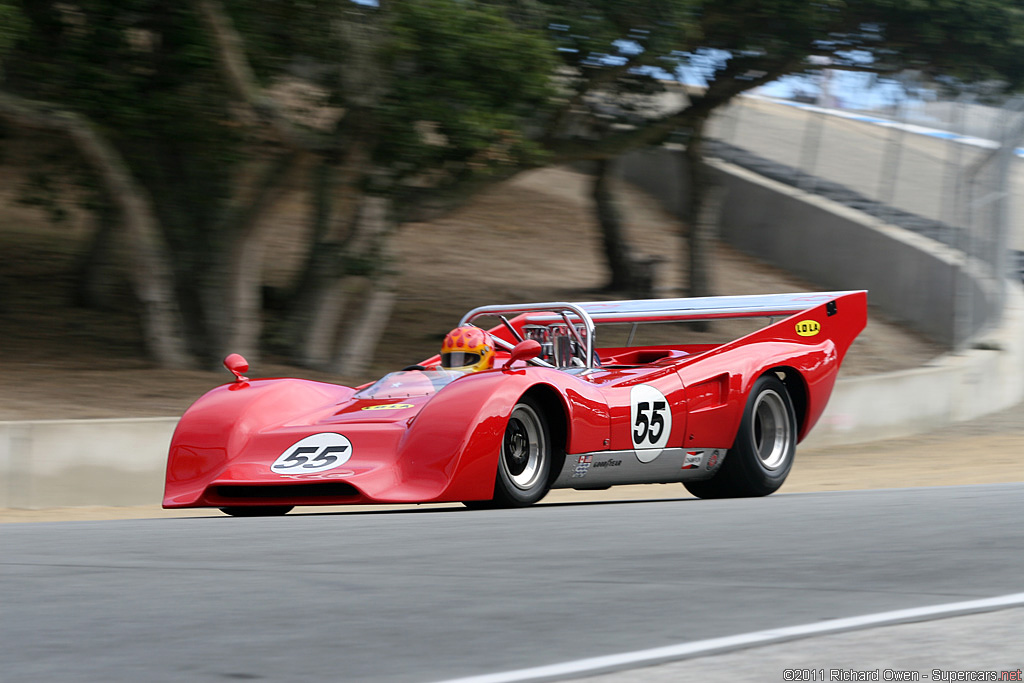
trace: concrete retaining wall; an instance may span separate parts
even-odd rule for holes
[[[894,320],[949,348],[955,347],[957,324],[973,334],[997,316],[997,293],[988,291],[987,284],[995,279],[976,261],[964,272],[965,259],[961,252],[905,229],[883,224],[870,216],[824,198],[764,178],[738,167],[720,162],[715,164],[719,178],[727,189],[721,224],[721,238],[737,249],[830,289],[868,289],[870,302]]]
[[[884,224],[867,215],[827,199],[760,176],[735,165],[712,160],[719,181],[727,190],[721,218],[721,239],[738,250],[830,289],[868,289],[870,303],[895,321],[950,349],[957,340],[957,328],[974,333],[996,318],[997,294],[988,290],[994,279],[981,263],[972,263],[964,275],[962,253],[908,230]],[[684,201],[677,157],[681,152],[659,150],[634,153],[621,159],[622,176],[654,196],[665,208],[680,216]]]
[[[1008,408],[1024,399],[1024,290],[1018,283],[1010,282],[1007,294],[1008,303],[1000,326],[978,340],[977,348],[938,357],[923,367],[882,374],[841,379],[837,384],[822,419],[805,441],[805,445],[816,447],[857,443],[913,435]]]
[[[52,507],[98,505],[152,505],[162,500],[164,472],[168,449],[177,418],[145,418],[138,419],[64,420],[13,422],[0,422],[0,508],[34,509]]]

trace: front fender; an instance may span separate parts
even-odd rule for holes
[[[469,376],[452,383],[430,401],[415,418],[399,446],[398,465],[402,470],[400,479],[408,486],[423,487],[415,493],[424,494],[423,499],[454,501],[485,500],[493,496],[499,452],[507,420],[520,397],[532,388],[543,385],[557,393],[563,409],[569,414],[563,394],[542,376],[542,371],[529,369],[506,372],[492,372]]]
[[[171,440],[165,479],[164,506],[178,506],[196,502],[208,482],[222,472],[235,455],[243,451],[254,434],[259,431],[291,424],[313,424],[332,411],[337,404],[351,397],[355,390],[349,387],[297,379],[267,379],[223,385],[208,392],[193,404],[180,419]]]

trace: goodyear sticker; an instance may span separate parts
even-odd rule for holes
[[[413,404],[403,403],[397,403],[395,404],[385,404],[369,406],[365,406],[360,410],[395,410],[415,407]]]
[[[817,321],[811,320],[804,320],[796,323],[795,328],[798,335],[808,337],[817,335],[821,329],[821,325]]]

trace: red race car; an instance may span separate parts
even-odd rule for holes
[[[216,507],[231,515],[284,514],[296,505],[462,502],[471,507],[516,507],[538,502],[551,488],[600,489],[619,484],[679,482],[700,498],[763,496],[778,490],[792,467],[796,443],[807,435],[824,410],[845,353],[866,322],[867,297],[864,291],[492,306],[473,309],[445,339],[439,355],[359,388],[298,379],[246,379],[247,363],[235,354],[224,361],[237,381],[211,390],[190,407],[179,422],[170,447],[163,504],[165,508]],[[706,334],[679,329],[696,323],[729,332],[730,341],[709,344]],[[701,343],[636,343],[638,331],[657,340],[695,338]],[[496,322],[488,331],[471,323],[489,318]],[[752,330],[735,333],[738,323]]]

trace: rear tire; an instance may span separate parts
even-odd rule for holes
[[[501,508],[529,506],[543,498],[549,490],[552,464],[552,449],[551,434],[546,417],[540,405],[531,397],[523,397],[514,407],[507,422],[498,457],[498,465],[493,498],[488,501],[465,501],[465,506],[472,508]]]
[[[793,464],[797,437],[797,427],[794,407],[784,384],[775,375],[764,375],[756,381],[750,393],[735,440],[720,469],[712,479],[683,483],[690,493],[701,498],[752,497],[770,495],[782,486]]]
[[[287,514],[295,506],[230,506],[220,508],[221,511],[230,516],[243,517],[280,516]]]

